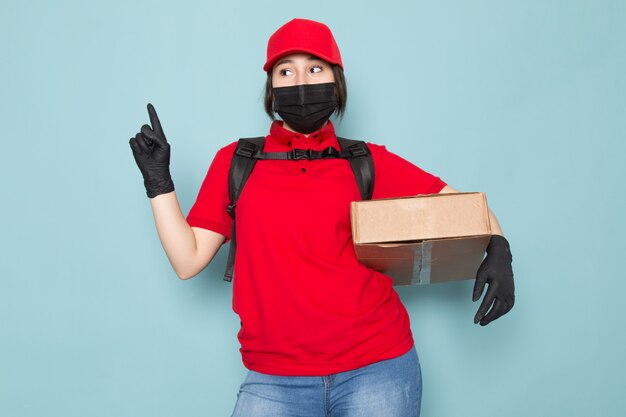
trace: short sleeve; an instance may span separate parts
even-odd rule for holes
[[[227,238],[224,243],[229,242],[232,229],[232,220],[228,214],[226,209],[230,201],[228,191],[228,177],[233,153],[236,146],[236,141],[218,150],[208,169],[199,191],[195,202],[191,208],[186,218],[188,224],[192,227],[197,227],[207,229],[223,235]]]
[[[373,199],[412,196],[419,194],[430,194],[439,193],[446,183],[437,176],[425,171],[409,161],[386,149],[385,145],[378,145],[367,142],[367,144],[371,151],[375,170]]]

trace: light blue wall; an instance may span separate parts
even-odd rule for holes
[[[626,4],[622,1],[386,1],[366,5],[357,1],[280,2],[150,1],[0,1],[0,166],[2,199],[0,229],[0,416],[124,417],[129,416],[229,416],[245,373],[236,336],[240,322],[231,309],[231,285],[222,281],[227,246],[204,272],[188,282],[177,279],[159,242],[148,199],[127,141],[147,121],[146,102],[154,103],[172,147],[172,174],[183,213],[188,213],[215,150],[240,137],[266,133],[269,123],[262,110],[263,64],[267,38],[279,26],[295,16],[326,22],[333,30],[343,55],[349,89],[347,115],[337,129],[341,135],[380,143],[463,191],[484,191],[513,248],[517,303],[510,313],[484,328],[472,323],[478,304],[471,301],[472,281],[397,289],[410,313],[424,378],[423,417],[614,416],[626,414],[623,388],[625,335],[624,280],[626,105]]]

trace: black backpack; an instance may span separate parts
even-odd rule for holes
[[[371,152],[364,141],[354,140],[338,137],[341,152],[330,146],[320,151],[314,151],[310,149],[293,149],[287,152],[263,152],[264,137],[239,139],[231,162],[229,176],[229,191],[230,203],[226,209],[232,220],[232,229],[230,247],[224,280],[231,282],[233,277],[234,263],[236,248],[236,233],[235,210],[237,201],[248,178],[258,159],[279,159],[288,160],[338,158],[348,159],[353,171],[363,200],[368,200],[372,198],[374,181],[374,167]]]

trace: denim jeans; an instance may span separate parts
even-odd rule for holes
[[[280,376],[263,374],[250,370],[240,388],[232,417],[419,417],[421,404],[422,384],[420,362],[414,345],[407,353],[396,358],[381,361],[353,370],[322,376]]]

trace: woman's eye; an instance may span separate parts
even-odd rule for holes
[[[322,71],[322,67],[320,66],[315,66],[311,68],[311,71],[315,73],[320,72]]]
[[[282,69],[284,70],[280,70],[280,74],[284,76],[289,75],[291,75],[291,71],[287,69]]]

